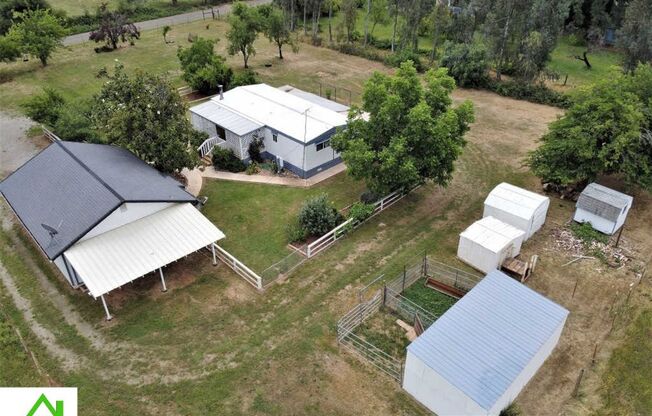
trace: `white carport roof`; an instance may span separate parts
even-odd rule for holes
[[[99,297],[135,279],[175,261],[217,241],[226,236],[190,203],[183,203],[174,205],[150,215],[74,245],[63,254],[82,279],[92,296]]]
[[[263,125],[245,116],[224,107],[215,101],[212,100],[190,108],[190,111],[214,123],[215,123],[239,136],[243,136],[264,126]]]

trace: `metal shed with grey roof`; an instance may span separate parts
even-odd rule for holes
[[[591,183],[583,190],[578,199],[575,212],[573,219],[578,222],[583,223],[590,223],[593,228],[607,235],[612,235],[618,231],[623,225],[633,202],[633,197],[596,183]]]
[[[195,208],[196,198],[187,192],[181,183],[151,167],[126,149],[107,145],[56,141],[31,159],[0,183],[0,192],[21,222],[47,257],[52,260],[73,287],[85,287],[93,297],[102,299],[108,318],[111,318],[104,298],[105,294],[150,272],[158,271],[164,288],[163,267],[204,247],[215,248],[214,243],[225,235]]]
[[[462,416],[497,415],[514,400],[522,389],[535,374],[557,345],[569,312],[564,308],[499,271],[492,271],[469,292],[408,346],[403,382],[403,388],[426,407],[440,416]]]

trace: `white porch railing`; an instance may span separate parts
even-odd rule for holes
[[[50,130],[45,127],[46,126],[41,125],[41,128],[43,132],[44,136],[46,136],[51,142],[61,141],[61,139],[55,134]]]
[[[197,149],[199,153],[201,158],[211,153],[215,146],[219,146],[226,141],[216,136],[214,136],[204,141]]]
[[[225,250],[216,244],[214,244],[216,258],[218,258],[235,272],[243,278],[249,283],[259,290],[263,290],[263,279],[240,261]]]
[[[312,257],[336,242],[340,238],[344,236],[348,232],[356,228],[364,222],[392,205],[396,202],[404,197],[409,192],[396,191],[386,196],[374,204],[375,206],[373,213],[365,221],[357,222],[353,219],[349,219],[336,227],[318,239],[306,246],[306,251],[305,253],[308,258]]]

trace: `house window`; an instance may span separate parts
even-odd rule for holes
[[[274,134],[273,132],[272,137],[273,142],[278,142],[278,136],[275,132]]]
[[[323,142],[316,144],[316,151],[320,151],[329,147],[330,147],[330,139]]]

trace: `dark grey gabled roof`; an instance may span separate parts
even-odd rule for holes
[[[591,183],[583,190],[578,199],[576,207],[611,221],[617,221],[619,217],[625,208],[632,205],[633,197],[595,183]]]
[[[196,202],[195,198],[183,189],[182,185],[172,178],[159,172],[125,149],[107,145],[66,142],[56,142],[46,148],[0,183],[0,191],[21,221],[49,258],[53,260],[125,202]],[[52,227],[58,231],[53,238],[45,227]]]

